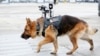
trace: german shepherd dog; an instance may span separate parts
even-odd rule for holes
[[[54,51],[50,53],[52,54],[56,54],[58,49],[57,36],[66,35],[68,35],[71,42],[73,46],[73,47],[67,54],[69,55],[73,53],[78,47],[77,40],[80,39],[87,41],[90,45],[90,50],[93,50],[94,46],[93,45],[93,40],[88,36],[91,35],[95,34],[98,30],[93,28],[89,27],[87,23],[84,21],[75,17],[67,15],[65,15],[61,17],[61,20],[58,27],[60,27],[58,29],[52,24],[49,25],[45,30],[45,35],[43,40],[39,42],[37,50],[37,52],[40,52],[40,50],[42,46],[43,45],[49,43],[53,43],[54,47]],[[29,18],[25,20],[27,21],[23,34],[22,33],[22,38],[27,39],[31,37],[31,38],[35,38],[37,36],[37,32],[36,27],[37,29],[36,25],[37,27],[37,22],[43,22],[43,20],[31,21]],[[43,19],[41,18],[43,17],[39,18],[39,19]],[[40,32],[42,31],[41,29]],[[43,24],[41,25],[43,26]],[[41,28],[43,29],[43,27]]]

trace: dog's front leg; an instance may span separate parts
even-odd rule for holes
[[[58,45],[57,38],[54,42],[53,40],[54,50],[54,51],[50,53],[52,54],[56,54],[58,49]]]
[[[43,24],[40,24],[40,27],[39,36],[41,36],[43,31]]]
[[[43,31],[44,25],[44,19],[45,18],[41,17],[37,19],[37,23],[38,23],[40,27],[39,34],[41,36]]]
[[[52,39],[48,38],[45,37],[42,41],[39,42],[37,50],[37,53],[39,53],[42,46],[43,45],[49,43],[53,42],[52,41]]]

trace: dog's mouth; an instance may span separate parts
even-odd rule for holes
[[[30,38],[31,36],[30,35],[26,35],[22,34],[21,37],[26,40]]]

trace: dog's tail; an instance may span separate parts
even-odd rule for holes
[[[86,34],[93,35],[99,30],[95,28],[88,27],[86,31],[88,33]]]

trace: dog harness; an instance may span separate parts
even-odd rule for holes
[[[56,17],[46,18],[44,21],[44,28],[42,33],[43,37],[45,33],[45,29],[51,24],[57,29],[59,29],[59,25],[61,21],[62,16],[54,16]],[[37,34],[38,34],[40,29],[40,25],[38,23],[37,28]]]

